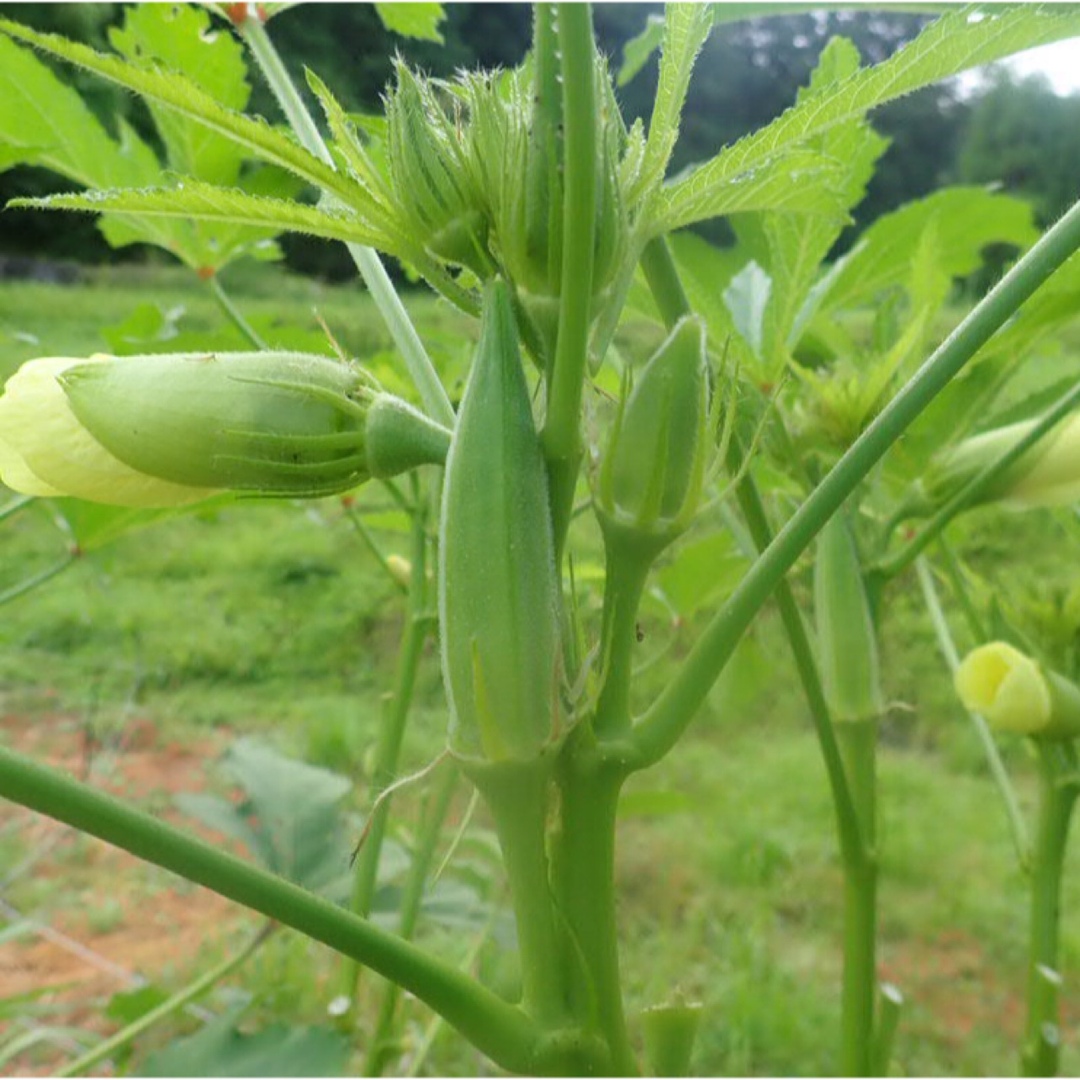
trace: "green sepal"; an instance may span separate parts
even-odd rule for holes
[[[133,469],[177,484],[271,494],[317,494],[348,489],[368,478],[364,403],[371,395],[371,382],[358,367],[317,356],[287,353],[238,353],[228,354],[138,356],[74,366],[59,377],[75,417],[106,450]]]

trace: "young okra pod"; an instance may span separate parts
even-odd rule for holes
[[[516,328],[507,285],[494,281],[485,292],[481,338],[464,395],[446,467],[440,531],[439,609],[444,679],[451,705],[450,747],[461,756],[484,760],[533,759],[554,736],[559,693],[558,658],[558,590],[545,466],[520,357]]]
[[[883,710],[877,640],[855,542],[845,515],[842,511],[829,520],[818,536],[814,581],[814,599],[818,637],[819,657],[824,691],[833,720],[839,722],[873,721],[880,717]]]
[[[623,401],[600,471],[598,501],[605,528],[617,527],[656,541],[660,547],[672,540],[689,525],[698,507],[713,448],[709,436],[709,384],[704,325],[696,316],[682,319],[645,366],[628,397]]]

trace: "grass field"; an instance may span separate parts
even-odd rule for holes
[[[240,735],[259,735],[288,753],[344,773],[354,782],[350,805],[362,814],[370,804],[369,757],[381,697],[392,680],[402,617],[393,586],[369,557],[336,499],[310,505],[243,503],[131,533],[1,610],[0,617],[0,738],[76,768],[95,750],[96,778],[169,815],[175,791],[221,787],[211,760]],[[738,653],[685,741],[666,761],[632,783],[620,835],[620,914],[630,1006],[637,1009],[678,991],[707,1008],[694,1068],[704,1074],[827,1074],[835,1069],[841,877],[822,766],[778,627],[766,616]],[[911,578],[902,581],[888,609],[884,659],[892,708],[881,739],[881,970],[907,997],[895,1055],[906,1074],[986,1075],[1012,1072],[1021,1019],[1026,925],[1024,879],[1016,865],[1000,805],[967,723],[953,699]],[[14,912],[57,926],[122,968],[173,989],[223,955],[254,922],[209,897],[8,806],[0,808],[0,897]],[[101,329],[119,324],[141,305],[184,306],[175,333],[220,334],[221,347],[240,347],[210,295],[180,273],[107,271],[76,287],[0,284],[0,377],[32,355],[80,355],[108,347]],[[54,1069],[80,1028],[111,1029],[100,1007],[123,983],[103,977],[77,993],[64,985],[73,970],[37,962],[38,929],[6,942],[0,927],[0,1040],[37,1028],[76,1029],[36,1044],[5,1065],[18,1071]],[[389,343],[360,291],[293,281],[273,292],[255,275],[235,283],[235,300],[270,338],[320,340],[314,307],[353,356],[380,354]],[[291,1020],[324,1021],[335,978],[332,956],[283,932],[226,983],[253,996],[252,1021]],[[66,541],[44,505],[31,507],[0,525],[0,591],[62,554]],[[405,751],[405,770],[423,766],[443,745],[445,720],[434,650],[426,655]],[[1066,885],[1064,1074],[1080,1071],[1080,994],[1070,992],[1080,967],[1080,878],[1072,872]],[[960,536],[989,575],[1044,527],[1017,519],[988,541],[976,514]],[[413,305],[417,321],[431,332],[440,364],[459,364],[469,341],[464,323],[427,300]],[[476,1072],[482,1065],[443,1031],[424,1068],[433,1073]],[[643,650],[660,649],[674,633],[676,655],[693,636],[656,615],[645,623]],[[152,1048],[197,1022],[187,1019],[156,1029],[137,1045],[132,1071]],[[407,539],[388,517],[377,537],[387,550],[405,554]],[[1030,763],[1019,745],[1006,755],[1030,797]],[[420,794],[408,790],[398,799],[405,828],[414,820]],[[1031,576],[1067,573],[1066,557],[1047,567],[1027,565]],[[495,980],[505,977],[491,948],[480,957]],[[222,988],[202,1003],[220,1013],[230,1002]],[[386,497],[375,488],[361,497],[371,507]],[[414,1025],[427,1024],[425,1012],[410,1004]],[[646,682],[663,684],[662,662]]]

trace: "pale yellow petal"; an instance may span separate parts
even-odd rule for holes
[[[955,687],[964,705],[972,711],[981,713],[994,728],[1019,734],[1032,734],[1041,730],[1049,723],[1051,712],[1051,694],[1046,679],[1036,662],[1005,642],[993,642],[975,649],[964,660],[955,674]]]
[[[29,494],[63,494],[114,505],[149,507],[181,505],[206,498],[216,491],[171,483],[134,470],[111,455],[84,429],[72,412],[57,376],[69,367],[90,362],[109,362],[111,358],[99,354],[89,358],[43,358],[24,364],[8,382],[0,399],[0,467],[5,484]]]

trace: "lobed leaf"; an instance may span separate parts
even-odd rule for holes
[[[623,61],[617,75],[616,84],[621,88],[631,81],[648,61],[652,54],[662,46],[665,32],[665,21],[662,15],[649,14],[645,28],[638,35],[626,42],[623,48]]]
[[[231,34],[211,31],[209,12],[189,5],[173,4],[133,5],[126,10],[123,26],[110,29],[109,40],[114,49],[134,64],[147,69],[162,67],[185,75],[221,104],[242,113],[251,95],[242,46]],[[238,179],[245,154],[229,139],[180,113],[150,102],[150,110],[162,139],[169,168],[215,183],[232,185]]]
[[[253,118],[222,105],[189,78],[176,72],[146,69],[54,34],[40,33],[6,19],[0,19],[0,32],[83,68],[193,119],[226,137],[259,159],[278,166],[335,195],[347,204],[366,201],[365,192],[354,183],[260,118]]]
[[[843,122],[862,116],[868,111],[929,84],[1020,51],[1080,34],[1080,11],[1075,7],[1038,4],[1001,8],[973,5],[949,12],[926,28],[917,38],[881,64],[862,69],[834,86],[829,92],[803,100],[762,129],[737,141],[681,180],[669,185],[662,194],[657,213],[665,228],[672,228],[729,212],[718,193],[734,179],[773,164],[799,144]]]
[[[967,276],[981,265],[983,248],[992,243],[1008,243],[1024,249],[1038,238],[1030,206],[1022,200],[974,186],[959,186],[943,189],[882,216],[865,230],[854,248],[838,265],[820,305],[822,309],[847,308],[870,301],[886,288],[906,282],[925,230],[936,228],[941,269],[949,278]]]
[[[446,19],[442,3],[427,2],[394,3],[375,3],[375,9],[385,28],[402,36],[436,42],[442,44],[445,40],[437,27]]]
[[[344,210],[332,210],[309,206],[292,201],[248,194],[237,188],[226,188],[191,180],[183,180],[173,188],[117,189],[12,200],[9,206],[51,210],[59,209],[95,212],[116,212],[144,217],[158,217],[211,221],[281,231],[288,231],[371,246],[388,247],[386,236]]]
[[[712,13],[707,5],[684,3],[666,4],[658,87],[650,120],[644,158],[634,194],[646,193],[663,180],[678,135],[680,119],[694,63],[712,25]]]

